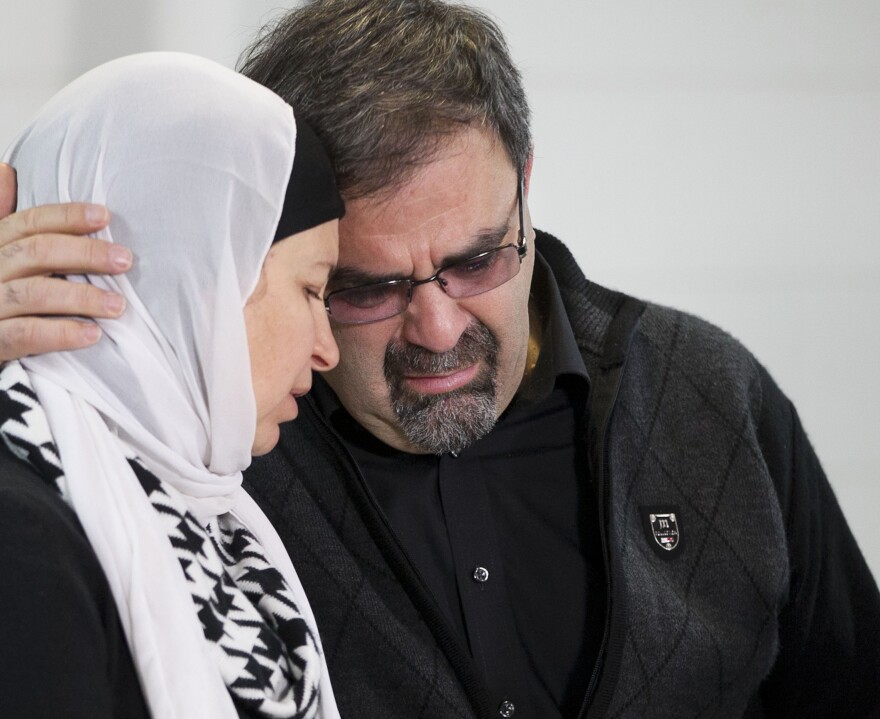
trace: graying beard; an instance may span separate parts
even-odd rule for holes
[[[491,431],[496,421],[496,390],[498,341],[484,324],[477,322],[465,330],[453,350],[441,353],[433,353],[415,345],[390,344],[386,349],[383,371],[389,387],[392,406],[404,434],[413,446],[424,451],[437,454],[460,451]],[[469,385],[447,393],[425,395],[408,392],[403,385],[403,376],[406,369],[438,375],[478,361],[486,363],[479,374]]]
[[[485,385],[478,388],[464,388],[448,394],[417,397],[406,395],[396,398],[392,405],[404,433],[410,443],[421,450],[439,455],[450,452],[459,452],[490,432],[496,421],[495,381],[493,376]]]

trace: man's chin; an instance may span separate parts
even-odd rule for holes
[[[383,368],[391,402],[400,429],[411,444],[425,452],[440,454],[459,451],[491,431],[496,419],[498,341],[485,325],[476,323],[464,332],[453,350],[439,354],[432,353],[415,345],[389,344],[386,351]]]
[[[496,422],[496,405],[494,381],[487,386],[483,385],[477,389],[470,385],[453,391],[439,394],[418,394],[403,390],[392,404],[402,431],[412,445],[423,451],[436,454],[459,452],[490,432]]]

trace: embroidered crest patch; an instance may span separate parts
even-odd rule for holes
[[[681,519],[677,507],[671,506],[654,506],[650,507],[641,507],[640,510],[647,539],[652,548],[664,559],[671,559],[676,555],[681,543]]]

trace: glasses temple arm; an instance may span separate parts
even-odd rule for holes
[[[519,221],[519,228],[517,246],[520,252],[522,258],[526,252],[526,237],[524,217],[524,174],[521,170],[518,174],[517,194]]]

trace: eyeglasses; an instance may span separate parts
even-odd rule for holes
[[[523,260],[528,255],[524,225],[523,180],[521,175],[517,185],[517,201],[519,210],[519,227],[517,243],[505,245],[447,265],[439,269],[430,277],[421,280],[397,279],[333,291],[324,298],[326,311],[337,324],[365,324],[388,319],[405,311],[412,299],[413,291],[417,286],[436,282],[450,298],[458,299],[479,295],[494,289],[507,282],[518,274]]]

